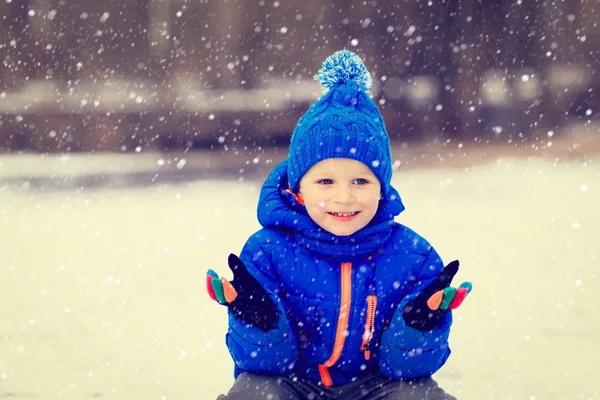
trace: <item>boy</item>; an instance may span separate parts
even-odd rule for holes
[[[452,399],[430,378],[446,361],[450,353],[448,338],[452,318],[450,310],[459,306],[470,289],[469,282],[454,289],[449,285],[458,268],[458,261],[451,262],[445,269],[439,256],[427,241],[393,219],[404,209],[399,195],[390,183],[392,174],[389,138],[377,107],[368,94],[371,77],[357,54],[343,50],[327,58],[317,76],[326,92],[301,118],[292,135],[288,158],[274,168],[261,189],[257,216],[263,228],[249,238],[239,257],[231,254],[228,261],[234,275],[231,282],[210,270],[207,275],[207,288],[211,298],[229,308],[229,325],[226,342],[235,364],[235,382],[228,394],[218,399]]]

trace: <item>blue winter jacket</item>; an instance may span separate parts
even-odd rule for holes
[[[406,303],[437,277],[443,268],[442,260],[429,243],[415,232],[393,220],[404,208],[397,192],[392,188],[380,202],[378,211],[369,225],[349,237],[338,237],[323,230],[311,220],[303,206],[296,203],[292,195],[287,192],[287,161],[283,161],[271,173],[262,188],[258,206],[258,218],[263,228],[249,238],[240,255],[249,272],[262,284],[276,304],[279,312],[276,327],[266,332],[242,322],[229,313],[229,325],[226,342],[235,364],[235,377],[245,371],[281,375],[298,375],[327,386],[349,383],[354,379],[380,371],[389,377],[402,379],[430,376],[444,364],[450,354],[448,339],[452,319],[450,311],[438,327],[428,332],[421,332],[407,326],[402,316],[402,310]]]

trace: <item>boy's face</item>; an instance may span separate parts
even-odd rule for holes
[[[315,164],[303,177],[300,181],[298,195],[304,200],[304,204],[312,220],[325,230],[338,236],[349,236],[366,226],[376,214],[381,194],[381,185],[378,179],[366,165],[354,160],[342,158],[330,158]]]

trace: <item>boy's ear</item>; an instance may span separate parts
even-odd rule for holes
[[[294,194],[294,196],[298,204],[304,205],[304,200],[301,192],[299,188],[297,194]]]
[[[295,199],[298,204],[303,205],[304,205],[304,201],[301,194],[300,189],[299,189],[297,194],[293,192],[292,191],[291,189],[287,189],[286,191],[294,196]]]

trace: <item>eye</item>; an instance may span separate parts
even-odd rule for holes
[[[317,183],[325,185],[329,185],[334,183],[333,182],[331,179],[325,178],[326,179],[322,179],[318,181],[317,182]]]
[[[353,182],[358,185],[365,185],[369,183],[366,179],[360,178],[358,178],[353,181]]]

